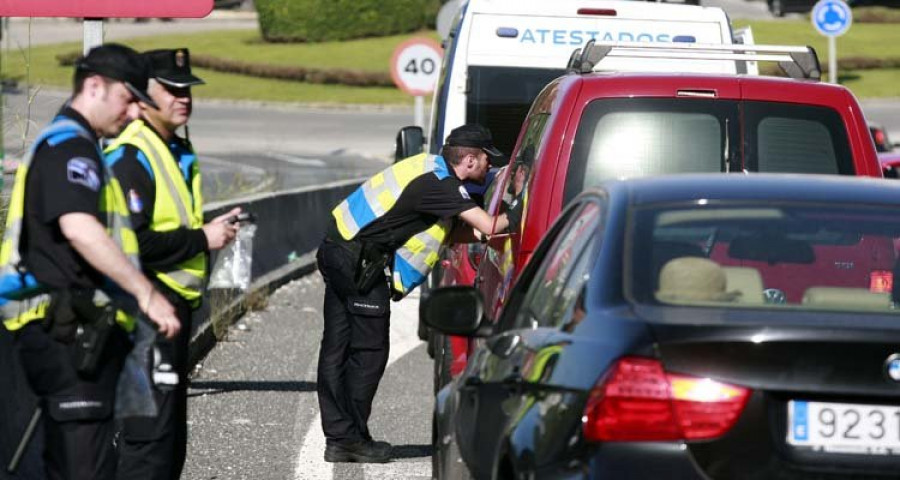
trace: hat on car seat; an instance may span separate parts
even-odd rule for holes
[[[445,146],[455,146],[479,148],[492,156],[498,157],[503,155],[493,144],[491,132],[486,128],[478,124],[466,124],[452,130],[446,140]]]
[[[722,268],[715,262],[705,258],[697,257],[680,257],[669,261],[664,265],[659,274],[659,288],[656,294],[657,299],[664,301],[684,302],[689,301],[718,301],[725,302],[734,300],[739,296],[740,292],[726,292],[726,276]]]

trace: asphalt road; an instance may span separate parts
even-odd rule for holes
[[[200,19],[175,19],[170,21],[150,20],[137,24],[133,19],[109,19],[104,21],[104,38],[108,41],[117,41],[129,38],[215,30],[245,30],[258,28],[255,12],[246,11],[214,10],[208,17]],[[80,42],[83,38],[83,29],[81,19],[55,18],[8,18],[3,20],[5,24],[4,35],[4,46],[13,50],[33,46],[66,42]]]
[[[332,109],[252,103],[196,101],[194,114],[190,126],[190,136],[199,155],[204,174],[204,193],[209,200],[232,198],[258,193],[321,184],[343,179],[367,176],[385,167],[392,158],[396,133],[402,126],[413,123],[412,108],[383,108],[379,107]],[[49,121],[67,97],[67,92],[36,88],[28,95],[23,89],[4,94],[3,120],[5,149],[8,157],[19,158],[43,125]]]
[[[195,373],[189,394],[189,450],[183,479],[293,479],[297,480],[420,479],[430,478],[432,392],[431,387],[431,362],[416,334],[418,298],[412,296],[399,303],[392,303],[391,349],[388,367],[377,394],[370,425],[373,435],[394,444],[394,460],[387,464],[330,464],[323,461],[325,439],[321,430],[315,391],[317,355],[322,329],[321,305],[324,286],[318,273],[290,283],[273,293],[265,310],[251,313],[230,329],[226,341],[218,344]]]

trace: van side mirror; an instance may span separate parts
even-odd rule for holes
[[[424,151],[424,133],[422,128],[417,126],[407,126],[400,129],[396,137],[394,162],[416,155]]]
[[[471,337],[487,336],[490,330],[484,319],[484,304],[480,291],[470,286],[449,286],[436,289],[420,304],[420,316],[426,325],[444,334]]]

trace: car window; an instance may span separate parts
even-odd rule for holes
[[[528,185],[530,185],[534,170],[534,161],[550,117],[549,113],[538,113],[530,116],[526,128],[520,147],[514,159],[498,174],[497,178],[503,178],[502,182],[494,181],[486,193],[485,198],[491,199],[488,204],[492,215],[497,215],[504,212],[516,198],[527,202],[526,194]],[[527,215],[527,208],[523,210]]]
[[[516,328],[556,327],[561,326],[571,319],[581,290],[587,277],[591,262],[587,247],[599,236],[602,217],[602,207],[600,203],[592,202],[586,204],[568,221],[547,251],[546,255],[532,260],[540,265],[535,276],[531,281],[522,306],[516,321]]]
[[[552,80],[564,73],[563,69],[556,70],[540,68],[534,68],[482,66],[469,66],[469,88],[466,107],[466,123],[479,123],[491,131],[495,146],[506,155],[511,154],[523,123],[534,100],[545,86]]]
[[[900,244],[900,215],[892,209],[873,206],[823,206],[818,204],[788,203],[771,204],[743,202],[735,205],[659,206],[640,209],[634,216],[633,238],[626,240],[636,251],[629,270],[633,273],[631,295],[636,301],[677,305],[726,305],[743,308],[786,308],[798,310],[820,310],[897,312],[893,277],[899,266],[897,248]]]
[[[586,178],[605,179],[624,177],[639,177],[668,172],[718,172],[722,164],[723,140],[719,119],[707,113],[663,112],[616,112],[603,116],[595,125],[587,160]]]
[[[738,158],[738,143],[728,138],[738,138],[736,102],[699,99],[628,98],[595,100],[586,107],[579,122],[566,175],[564,202],[568,202],[579,193],[610,179],[625,177],[639,177],[671,173],[708,172],[728,171],[731,167],[730,160]]]
[[[853,175],[855,171],[847,135],[839,113],[830,108],[814,106],[755,101],[746,101],[743,110],[746,145],[746,165],[749,170],[763,172],[838,174]]]

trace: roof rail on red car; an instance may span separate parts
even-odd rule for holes
[[[655,42],[597,42],[591,39],[583,48],[575,50],[570,57],[567,67],[568,72],[583,74],[599,70],[598,65],[604,58],[613,57],[680,59],[720,61],[724,60],[740,62],[766,61],[777,62],[785,74],[792,78],[820,80],[821,69],[817,54],[811,46],[752,45],[734,44],[706,44],[673,42],[669,43]]]

